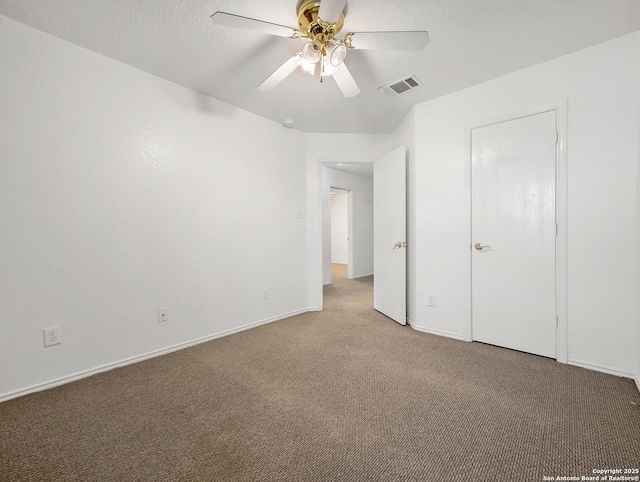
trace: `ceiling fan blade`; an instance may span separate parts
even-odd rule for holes
[[[345,97],[348,98],[356,96],[361,92],[357,85],[350,72],[344,63],[341,63],[337,68],[332,74],[332,76]]]
[[[214,23],[224,26],[246,29],[283,37],[297,38],[300,32],[297,29],[259,20],[241,16],[219,11],[210,16]]]
[[[324,21],[330,23],[335,23],[339,20],[342,13],[346,5],[346,0],[321,0],[318,13],[318,17]]]
[[[345,45],[350,44],[350,48],[361,49],[397,50],[414,51],[419,51],[424,49],[429,42],[429,35],[427,31],[382,31],[380,32],[362,32],[350,33],[345,36]]]
[[[258,89],[262,91],[267,91],[273,89],[289,75],[299,66],[300,62],[301,53],[296,53],[277,69],[258,86]]]

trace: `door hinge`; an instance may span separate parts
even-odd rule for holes
[[[555,235],[558,236],[558,223],[555,223]]]
[[[559,131],[556,131],[556,145],[559,141]]]
[[[556,317],[556,329],[559,325],[559,322],[557,314]]]

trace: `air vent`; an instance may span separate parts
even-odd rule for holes
[[[424,84],[413,75],[407,77],[384,86],[378,89],[388,96],[392,97],[396,97],[404,94],[422,86]]]

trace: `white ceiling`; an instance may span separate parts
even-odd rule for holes
[[[373,179],[373,163],[369,162],[351,163],[323,162],[323,166],[325,166],[333,169],[352,174],[371,179]]]
[[[344,31],[405,30],[429,30],[431,42],[423,52],[350,51],[346,62],[362,92],[357,98],[345,99],[331,78],[321,84],[300,69],[271,91],[263,93],[255,88],[283,62],[300,49],[304,42],[215,25],[208,17],[218,10],[294,27],[297,23],[296,0],[0,0],[0,14],[112,58],[278,122],[286,118],[295,119],[295,128],[308,132],[390,133],[414,105],[497,77],[640,29],[640,0],[433,0],[348,0]],[[413,73],[426,85],[401,97],[387,98],[377,88]]]

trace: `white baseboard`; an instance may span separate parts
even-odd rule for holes
[[[576,366],[603,373],[620,377],[629,378],[634,379],[634,375],[630,373],[625,372],[615,369],[597,364],[590,363],[579,360],[572,359],[568,359],[567,364]],[[638,384],[637,378],[635,383]],[[640,391],[640,385],[639,388]]]
[[[634,379],[635,381],[636,386],[639,392],[640,392],[640,375],[636,375]]]
[[[464,336],[454,333],[440,330],[436,330],[422,327],[415,325],[411,320],[407,319],[407,321],[414,330],[421,332],[454,339],[461,341],[464,341]]]
[[[177,351],[253,328],[315,310],[312,308],[306,308],[285,314],[251,323],[235,328],[223,331],[168,347],[143,354],[100,366],[95,368],[79,372],[18,390],[5,393],[0,395],[0,403],[15,398],[25,395],[45,390],[69,383],[117,368],[119,368]]]

